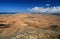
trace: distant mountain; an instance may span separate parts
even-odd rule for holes
[[[55,15],[59,16],[60,14],[60,13],[44,13],[36,12],[32,12],[32,14],[48,14]]]
[[[56,16],[60,15],[60,13],[53,13],[53,15],[58,15]]]
[[[16,14],[18,12],[0,12],[0,14]]]

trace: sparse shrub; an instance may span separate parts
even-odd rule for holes
[[[0,24],[0,28],[6,28],[10,26],[7,24]]]
[[[15,22],[10,22],[12,23],[4,24],[0,24],[0,28],[9,28],[12,24],[13,26]]]
[[[51,37],[52,39],[55,39],[57,38],[60,39],[60,35],[58,31],[58,27],[59,27],[58,25],[50,25],[51,31],[53,31],[51,32]],[[58,34],[59,34],[59,35]],[[58,36],[57,36],[58,35]]]
[[[33,19],[35,17],[29,16],[28,19]]]
[[[10,26],[8,23],[5,28],[9,28]]]
[[[50,28],[55,31],[56,31],[59,26],[57,25],[50,25]]]
[[[57,38],[60,39],[60,34],[58,34]]]

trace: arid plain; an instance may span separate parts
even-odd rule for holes
[[[1,14],[0,17],[0,39],[60,39],[60,14],[59,16],[55,15],[47,14]]]

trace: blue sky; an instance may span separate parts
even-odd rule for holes
[[[53,8],[59,7],[60,9],[60,0],[0,0],[0,12],[26,12],[30,11],[28,10],[33,11],[32,9],[37,7],[38,8],[40,9],[42,7],[44,9],[48,8],[48,6],[51,10],[51,6]]]

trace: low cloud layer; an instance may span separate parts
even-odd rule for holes
[[[28,8],[28,10],[32,12],[36,12],[47,13],[60,13],[60,6],[55,6],[57,7],[51,7],[43,8],[45,7],[40,7]],[[47,5],[48,5],[48,4],[47,3]]]

